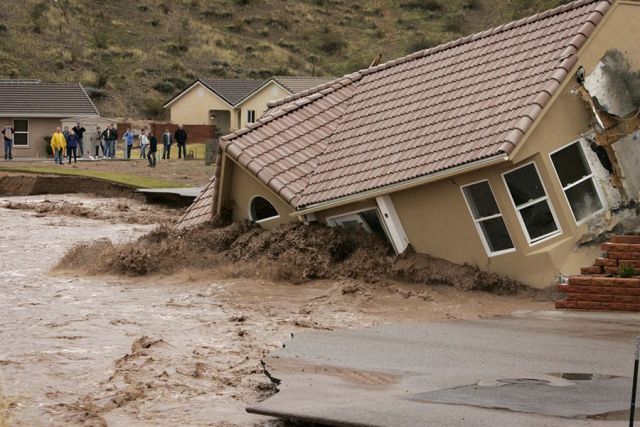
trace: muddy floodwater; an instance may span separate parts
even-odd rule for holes
[[[77,271],[49,272],[74,243],[103,238],[118,242],[136,238],[155,226],[68,216],[55,216],[41,210],[0,208],[0,424],[23,426],[57,425],[124,426],[168,425],[277,425],[276,421],[245,413],[244,407],[276,392],[259,364],[263,356],[306,330],[360,327],[389,322],[483,317],[509,313],[518,309],[547,309],[549,302],[537,302],[528,297],[502,297],[433,286],[393,284],[368,285],[354,282],[313,282],[301,285],[253,280],[215,280],[205,271],[183,271],[170,277],[131,278],[111,276],[85,277]]]

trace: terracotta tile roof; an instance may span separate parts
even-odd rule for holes
[[[198,196],[179,220],[177,224],[177,229],[183,229],[190,228],[208,221],[212,220],[213,216],[213,208],[217,185],[216,184],[218,178],[214,176],[205,187],[199,196]]]
[[[272,78],[272,79],[287,89],[291,94],[295,94],[303,91],[310,90],[320,85],[325,84],[335,79],[324,78],[320,77],[304,77],[282,76],[277,76]]]
[[[257,123],[224,137],[221,146],[230,156],[278,193],[296,209],[398,183],[503,153],[510,153],[577,62],[577,52],[610,7],[611,1],[579,0],[552,10],[366,69],[270,104],[270,109]]]
[[[43,83],[37,80],[0,80],[0,117],[49,117],[60,118],[81,115],[99,115],[99,112],[81,85],[75,84]]]
[[[199,81],[210,89],[222,98],[232,106],[234,106],[264,84],[265,80],[252,80],[230,79],[200,79]]]

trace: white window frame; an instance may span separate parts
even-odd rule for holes
[[[255,123],[256,121],[256,111],[254,110],[249,110],[248,108],[247,113],[247,123]]]
[[[463,198],[466,204],[479,236],[486,252],[489,257],[493,257],[506,254],[511,253],[516,251],[515,244],[503,215],[498,204],[495,194],[488,179],[484,179],[460,186],[460,190]],[[473,213],[473,211],[464,191],[464,188],[478,184],[486,181],[488,184],[495,203],[498,208],[499,213],[491,216],[476,219]],[[512,248],[494,252],[492,252],[481,227],[480,226],[480,222],[501,217],[506,228],[513,246]]]
[[[24,148],[30,148],[30,124],[29,119],[21,118],[14,119],[12,121],[12,127],[14,130],[14,137],[13,148],[19,148],[17,149]],[[27,136],[27,144],[25,145],[19,145],[15,144],[15,135],[17,134],[26,134]],[[22,120],[27,122],[27,131],[15,131],[15,121],[17,120]]]
[[[250,198],[248,205],[248,218],[253,222],[257,224],[259,224],[279,218],[280,218],[280,215],[277,209],[273,203],[267,198],[261,195],[255,195]],[[278,214],[274,216],[266,218],[259,220],[253,220],[252,205],[254,200],[259,197],[265,200],[269,203],[271,204]]]
[[[364,225],[364,230],[370,233],[373,232],[368,225],[362,220],[358,214],[364,212],[375,210],[378,216],[378,218],[382,226],[387,237],[391,242],[391,235],[382,216],[380,209],[376,206],[372,206],[372,207],[351,211],[344,213],[330,216],[325,218],[325,220],[328,226],[333,227],[340,226],[340,222],[339,219],[353,219],[357,218],[356,221],[362,225]]]
[[[562,228],[550,199],[543,180],[537,165],[533,160],[522,165],[505,172],[501,174],[504,185],[511,201],[513,207],[516,212],[519,222],[525,234],[529,246],[534,246],[553,238],[563,234]],[[525,203],[519,207],[516,205],[506,180],[506,175],[520,169],[533,164],[545,195],[539,198]],[[546,200],[557,228],[557,230],[537,238],[536,240],[532,240],[528,230],[520,212],[520,210],[544,201]]]
[[[594,173],[588,161],[580,140],[578,139],[559,148],[549,153],[549,159],[559,184],[562,189],[563,194],[576,225],[579,226],[583,224],[593,217],[601,213],[606,210],[606,208],[601,190],[598,184],[594,178]],[[590,174],[571,184],[565,187],[563,187],[558,173],[552,158],[552,155],[574,144],[577,144],[582,153],[584,159],[587,165]],[[587,179],[591,179],[601,204],[602,208],[579,221],[576,218],[566,193],[566,191],[579,184],[587,180]]]

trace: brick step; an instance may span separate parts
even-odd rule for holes
[[[577,301],[556,301],[556,309],[586,310],[613,311],[627,311],[636,312],[640,311],[640,303],[625,303],[603,302]]]
[[[600,274],[604,273],[603,267],[601,266],[591,266],[589,267],[581,267],[580,271],[582,276],[583,275],[587,275]]]
[[[590,276],[570,276],[568,282],[569,285],[586,286],[617,287],[623,287],[640,288],[640,278],[626,278]]]
[[[596,258],[594,262],[595,267],[596,266],[611,267],[616,267],[620,264],[618,264],[619,260],[615,259],[603,258]],[[639,266],[640,265],[640,261],[637,261]]]
[[[596,302],[600,302],[627,303],[640,304],[640,296],[636,295],[619,295],[615,294],[611,295],[607,294],[596,294],[574,293],[568,293],[566,297],[565,301],[573,301]]]
[[[615,243],[640,244],[640,236],[638,235],[615,235],[610,238],[610,242]]]
[[[617,286],[589,286],[567,285],[558,285],[556,291],[567,294],[594,294],[617,295],[635,295],[640,296],[640,288]]]

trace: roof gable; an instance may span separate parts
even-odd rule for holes
[[[294,192],[285,197],[296,209],[399,183],[513,150],[576,63],[578,51],[610,6],[610,1],[580,0],[562,7],[364,70],[277,102],[258,123],[230,135],[223,145],[229,154],[258,177],[277,192]],[[297,187],[272,179],[284,164],[293,163],[302,148],[322,153],[314,156],[315,165],[311,175],[300,175],[301,185]],[[322,126],[319,118],[308,113],[320,108],[333,125],[324,129],[331,132],[312,143],[308,139],[301,145],[301,130]],[[345,100],[335,95],[349,93]]]
[[[0,80],[0,116],[9,117],[45,117],[60,118],[78,115],[99,115],[97,108],[80,84],[42,83],[36,80]]]
[[[200,81],[207,87],[218,95],[232,106],[236,106],[241,101],[265,83],[265,80],[251,80],[229,79],[201,79]]]

